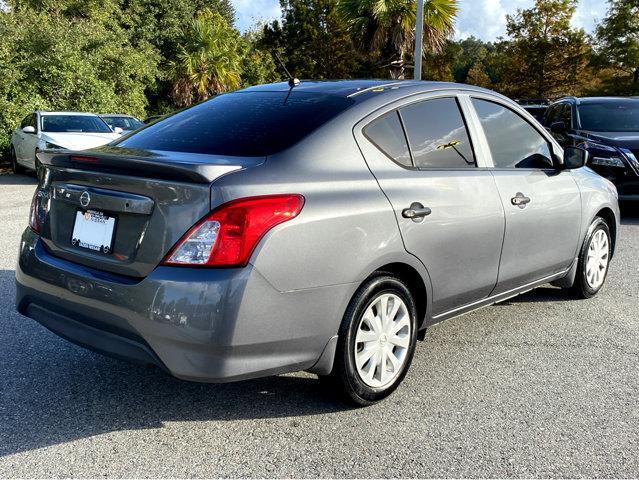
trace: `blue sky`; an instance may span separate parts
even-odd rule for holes
[[[519,8],[529,8],[535,0],[460,0],[460,11],[458,15],[456,37],[463,38],[473,35],[484,40],[493,40],[499,36],[505,34],[505,14],[513,13]],[[257,21],[271,20],[280,17],[279,0],[232,0],[237,12],[238,27],[243,31],[249,28]],[[607,2],[603,0],[580,0],[576,14],[572,21],[574,25],[585,29],[590,33],[596,23],[604,17],[607,9]]]

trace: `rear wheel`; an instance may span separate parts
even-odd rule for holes
[[[598,217],[592,223],[580,252],[578,268],[572,291],[577,298],[589,298],[597,294],[604,284],[608,271],[612,248],[611,237],[609,228],[606,222],[602,218]]]
[[[346,401],[362,406],[370,405],[383,399],[392,393],[404,378],[411,363],[415,348],[417,328],[417,313],[414,301],[408,287],[401,279],[389,274],[380,273],[360,287],[351,301],[344,316],[340,330],[333,371],[326,379]]]

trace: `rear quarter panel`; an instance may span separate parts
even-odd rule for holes
[[[338,285],[348,285],[343,297],[334,300],[343,304],[342,313],[358,285],[378,268],[396,262],[408,264],[420,273],[429,293],[430,282],[423,266],[416,258],[405,251],[392,207],[366,165],[352,134],[353,119],[338,118],[318,130],[298,144],[283,152],[268,158],[263,166],[232,173],[216,181],[212,187],[212,207],[235,198],[257,195],[284,193],[301,193],[305,198],[305,206],[298,217],[271,230],[259,244],[251,258],[251,263],[273,287],[282,292],[289,292]]]

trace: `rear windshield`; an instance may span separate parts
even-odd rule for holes
[[[585,130],[594,131],[625,132],[634,132],[639,131],[639,101],[621,101],[617,102],[587,103],[578,106],[578,110],[581,128]]]
[[[281,151],[294,144],[354,103],[352,99],[338,96],[297,91],[287,92],[239,92],[221,95],[159,121],[119,142],[116,146],[137,149],[235,156],[265,156]]]
[[[111,133],[109,126],[100,118],[96,116],[84,115],[43,115],[41,120],[42,126],[42,131],[48,132],[67,133]]]

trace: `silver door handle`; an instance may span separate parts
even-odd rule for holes
[[[431,215],[432,210],[428,207],[424,207],[421,203],[417,202],[413,202],[409,208],[402,210],[402,215],[404,218],[411,219],[415,222],[421,222],[425,216]]]
[[[522,209],[526,207],[526,205],[532,200],[519,191],[515,196],[511,198],[511,203],[515,206],[517,206]]]

